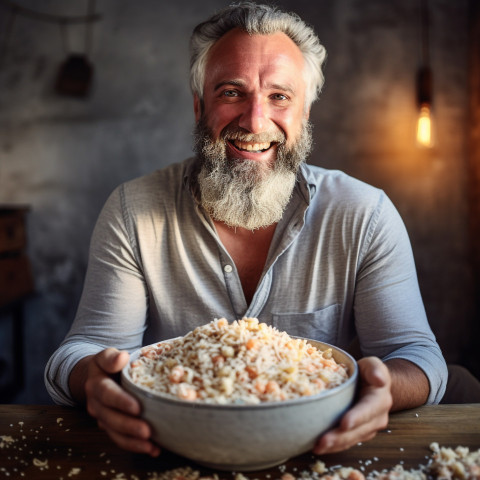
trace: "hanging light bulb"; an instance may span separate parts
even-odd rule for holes
[[[421,105],[417,122],[417,143],[421,146],[426,147],[430,147],[433,145],[432,128],[432,119],[430,105],[426,104],[422,106]]]
[[[430,69],[428,67],[424,67],[419,70],[418,76],[417,91],[418,95],[417,99],[419,108],[417,122],[416,140],[418,145],[424,147],[428,148],[432,147],[434,143],[433,130],[432,94],[432,77]]]
[[[433,146],[434,142],[434,137],[432,103],[432,89],[433,79],[432,72],[429,66],[430,62],[429,33],[429,21],[428,0],[421,0],[421,30],[422,40],[421,44],[422,50],[422,65],[417,74],[417,99],[418,111],[416,135],[416,141],[419,146],[429,148]]]

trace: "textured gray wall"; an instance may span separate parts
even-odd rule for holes
[[[121,182],[190,156],[193,121],[192,102],[188,86],[188,39],[192,28],[209,13],[229,3],[221,0],[160,2],[156,0],[101,0],[97,2],[102,19],[94,28],[92,59],[96,69],[93,93],[86,101],[60,97],[53,92],[54,76],[65,55],[58,26],[17,16],[0,70],[0,203],[29,204],[29,251],[35,275],[36,293],[26,308],[26,335],[28,374],[27,388],[14,400],[20,402],[48,402],[42,379],[44,363],[65,334],[73,318],[83,283],[90,235],[99,210],[111,190]],[[468,255],[466,175],[468,126],[468,0],[431,0],[431,54],[435,85],[435,112],[438,143],[432,151],[419,150],[414,143],[415,114],[415,74],[420,62],[419,0],[287,0],[276,3],[295,11],[315,27],[328,52],[324,93],[311,112],[315,128],[315,151],[310,163],[332,168],[337,168],[384,189],[396,204],[410,232],[422,291],[430,321],[449,361],[466,363],[474,315],[473,274]],[[20,4],[60,14],[83,14],[86,3],[72,0],[24,1]],[[68,28],[70,51],[83,51],[84,26]],[[9,9],[0,4],[0,42],[7,24]]]

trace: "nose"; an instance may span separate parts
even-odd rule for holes
[[[255,134],[260,133],[266,130],[268,120],[267,113],[267,107],[263,101],[256,96],[252,96],[244,101],[244,109],[239,118],[239,126],[248,131]]]

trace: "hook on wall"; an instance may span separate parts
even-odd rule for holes
[[[14,24],[18,16],[22,16],[39,21],[56,24],[60,27],[62,45],[68,57],[60,65],[56,78],[55,90],[58,94],[77,97],[86,97],[90,92],[93,78],[94,68],[89,58],[92,49],[93,37],[93,24],[101,19],[101,15],[95,13],[95,0],[88,0],[86,15],[76,16],[55,15],[37,11],[18,5],[13,0],[0,0],[5,5],[10,9],[10,15],[0,48],[0,66],[4,62]],[[73,53],[69,52],[68,35],[68,27],[75,24],[86,24],[84,53]]]

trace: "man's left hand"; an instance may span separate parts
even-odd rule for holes
[[[323,454],[339,452],[347,449],[361,442],[371,440],[379,430],[386,428],[392,403],[391,386],[392,382],[389,370],[385,364],[377,357],[365,357],[358,361],[360,384],[359,399],[354,405],[342,418],[338,426],[320,437],[312,452],[316,454]]]

